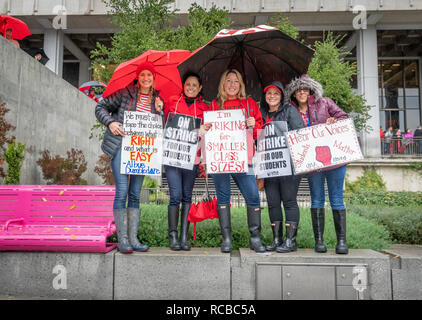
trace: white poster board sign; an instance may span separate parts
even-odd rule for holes
[[[195,160],[198,147],[198,130],[201,123],[201,119],[186,115],[181,114],[169,113],[164,133],[163,144],[163,164],[166,165],[189,170],[193,170]]]
[[[273,121],[266,124],[263,130],[259,133],[257,146],[257,150],[254,157],[254,171],[258,178],[265,178],[283,176],[292,175],[291,163],[289,150],[285,135],[287,131],[287,121]]]
[[[246,124],[245,117],[242,110],[219,110],[217,111],[210,111],[204,112],[204,123],[212,123],[211,129],[206,133],[205,138],[206,167],[208,174],[227,173],[239,173],[248,172],[248,161]]]
[[[299,174],[347,163],[358,160],[363,158],[352,119],[345,119],[332,124],[321,124],[287,132],[286,136],[292,158],[295,174]]]
[[[160,176],[162,172],[163,134],[162,117],[158,115],[146,112],[133,112],[125,111],[124,116],[123,128],[125,135],[122,140],[121,173],[124,174]]]

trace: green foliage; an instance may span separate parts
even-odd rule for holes
[[[8,165],[7,171],[7,175],[5,180],[5,184],[12,185],[16,185],[20,184],[20,172],[24,158],[25,144],[19,142],[16,144],[14,140],[8,147],[7,151],[5,153],[5,159]]]
[[[357,74],[357,67],[355,62],[346,61],[342,58],[345,53],[345,48],[341,47],[340,43],[343,37],[334,37],[332,32],[324,34],[323,41],[318,41],[314,43],[315,54],[309,66],[308,73],[310,77],[321,83],[324,90],[324,96],[329,97],[341,108],[352,117],[357,131],[367,131],[372,129],[366,123],[370,117],[368,112],[372,106],[368,106],[363,96],[356,94],[351,86],[352,75]]]
[[[369,206],[364,206],[353,206],[353,212],[363,217],[374,221],[378,224],[385,226],[394,241],[394,242],[404,244],[415,244],[422,245],[422,207],[410,205],[405,207]]]
[[[383,226],[378,225],[372,221],[348,211],[347,216],[347,241],[350,248],[364,248],[378,250],[384,249],[389,247],[391,243],[388,233]],[[142,242],[154,247],[168,247],[168,234],[167,205],[162,206],[141,204],[142,213],[139,230],[139,237]],[[193,227],[191,223],[189,235],[192,247],[208,248],[221,246],[221,233],[218,218],[197,223],[196,232],[196,241],[192,238]],[[247,224],[246,212],[246,208],[232,208],[232,229],[233,249],[236,250],[240,248],[249,248],[249,239],[250,235]],[[300,248],[313,248],[315,244],[314,239],[309,209],[301,209],[301,217],[297,240]],[[336,236],[333,223],[332,215],[327,213],[324,240],[328,248],[335,249],[336,241]],[[261,238],[264,245],[269,245],[272,241],[272,234],[267,208],[262,211],[262,229]],[[112,240],[116,241],[115,235]]]
[[[422,162],[411,162],[413,163],[409,163],[409,168],[414,171],[418,173],[418,174],[422,176]]]
[[[148,176],[145,176],[144,178],[142,187],[145,188],[157,188],[158,186],[158,181]]]
[[[299,35],[299,31],[298,28],[294,27],[291,23],[288,17],[283,16],[282,13],[278,13],[278,14],[270,18],[270,25],[280,30],[291,37],[297,40]]]
[[[345,186],[345,193],[355,193],[359,191],[364,190],[381,191],[386,190],[386,186],[381,176],[377,174],[374,168],[368,169],[370,168],[364,168],[363,175],[358,178],[353,182],[350,182],[346,177]]]
[[[11,125],[6,119],[6,114],[11,110],[7,108],[5,102],[0,101],[0,178],[5,178],[6,174],[3,167],[2,167],[5,161],[4,160],[4,155],[7,149],[6,145],[10,145],[14,141],[15,137],[13,136],[9,136],[10,131],[14,130],[15,126]]]
[[[376,205],[388,207],[403,207],[422,206],[422,192],[403,192],[381,191],[365,190],[361,190],[352,194],[348,194],[344,196],[346,202],[352,205]]]

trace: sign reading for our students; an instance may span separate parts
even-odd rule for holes
[[[266,124],[264,130],[261,131],[258,137],[257,151],[254,158],[254,170],[258,178],[264,178],[281,176],[292,175],[291,163],[290,158],[290,154],[284,133],[288,130],[286,121],[273,121]]]
[[[162,143],[163,137],[163,129],[161,115],[152,114],[147,112],[133,112],[125,111],[124,116],[123,129],[125,132],[125,136],[122,141],[121,172],[123,174],[161,176],[162,155],[163,151]]]
[[[190,116],[174,113],[170,113],[167,120],[164,134],[163,147],[163,164],[190,170],[193,169],[197,151],[198,139],[198,130],[200,126],[201,119]]]
[[[313,171],[324,168],[338,165],[362,159],[363,158],[352,119],[345,119],[332,124],[321,124],[297,130],[287,132],[286,136],[292,159],[295,172],[297,174]]]
[[[242,173],[248,171],[248,160],[246,130],[246,126],[245,117],[242,110],[220,110],[204,112],[204,123],[212,123],[212,126],[205,136],[205,143],[207,171],[208,174],[225,173]]]

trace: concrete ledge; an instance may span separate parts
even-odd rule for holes
[[[110,252],[106,254],[100,253],[73,253],[39,252],[0,252],[0,295],[32,296],[49,298],[54,299],[113,299],[113,274],[114,252]]]
[[[219,248],[194,248],[190,251],[172,251],[167,248],[152,248],[149,252],[143,253],[124,254],[116,253],[115,260],[114,299],[157,299],[190,300],[204,299],[221,300],[230,299],[230,255],[221,253]]]
[[[347,267],[349,271],[347,277],[351,277],[351,266],[366,265],[367,269],[368,288],[364,295],[364,299],[377,299],[390,300],[392,295],[391,291],[390,260],[388,256],[371,250],[362,249],[358,250],[354,249],[350,249],[348,255],[338,255],[332,250],[328,250],[328,252],[323,254],[317,253],[312,250],[300,249],[295,252],[285,254],[277,253],[273,253],[270,255],[263,255],[257,254],[248,249],[239,249],[240,253],[238,257],[233,257],[232,270],[232,299],[255,299],[260,298],[257,291],[257,284],[259,280],[256,273],[257,265],[262,264],[267,264],[273,267],[285,265],[299,264],[317,267],[326,266]],[[266,272],[275,272],[269,283],[275,287],[283,286],[283,275],[281,269],[268,268]],[[315,272],[315,278],[310,277],[309,281],[319,281],[321,277],[326,277]],[[336,269],[332,269],[332,277],[335,277]],[[275,299],[267,295],[264,299]],[[334,287],[336,284],[338,280],[334,279],[333,283]],[[283,293],[280,294],[277,298],[283,298]],[[303,278],[310,275],[302,273]],[[315,269],[303,269],[307,272]],[[342,298],[338,293],[337,298]],[[284,290],[280,287],[279,292]],[[293,272],[296,267],[292,267]],[[351,288],[343,288],[348,290]]]
[[[393,300],[422,300],[422,246],[408,245],[393,245],[391,249],[384,251],[391,256],[392,276]]]

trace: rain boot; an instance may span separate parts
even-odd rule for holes
[[[348,247],[346,243],[346,210],[344,209],[342,210],[332,210],[333,212],[333,216],[335,229],[337,238],[336,253],[339,254],[348,254]]]
[[[187,219],[188,219],[188,215],[190,210],[191,203],[182,203],[181,216],[180,240],[181,249],[185,251],[190,251],[191,248],[188,242],[188,236],[189,226],[190,224]]]
[[[116,225],[117,234],[118,242],[118,250],[122,253],[132,253],[133,249],[129,242],[127,231],[128,221],[127,214],[127,210],[125,209],[113,209],[114,220]]]
[[[297,250],[296,235],[297,237],[298,223],[296,222],[288,221],[287,220],[285,224],[286,226],[286,239],[284,243],[280,246],[276,248],[276,251],[280,253],[285,253],[292,252]]]
[[[249,207],[248,205],[247,210],[247,217],[249,230],[251,235],[250,238],[250,249],[253,250],[258,253],[262,253],[266,251],[266,248],[262,245],[260,237],[261,227],[261,211],[260,207]]]
[[[325,208],[311,208],[311,213],[312,223],[315,241],[315,252],[322,253],[328,252],[327,251],[327,249],[323,242],[323,238],[325,223]]]
[[[132,247],[134,251],[140,252],[144,252],[149,250],[150,247],[147,245],[141,244],[138,239],[137,234],[138,236],[138,230],[140,218],[141,213],[139,208],[127,208],[128,216],[128,234],[129,242]]]
[[[178,240],[178,232],[177,232],[179,213],[179,206],[168,206],[168,225],[169,245],[170,249],[174,251],[178,251],[182,249]]]
[[[231,223],[230,206],[229,204],[225,205],[218,205],[217,208],[219,219],[220,226],[222,235],[222,239],[221,252],[226,253],[230,253],[232,250],[231,228]]]
[[[275,251],[276,247],[281,246],[283,239],[282,241],[283,236],[282,221],[276,221],[272,222],[271,226],[273,234],[273,241],[271,245],[267,246],[266,247],[266,251]]]

